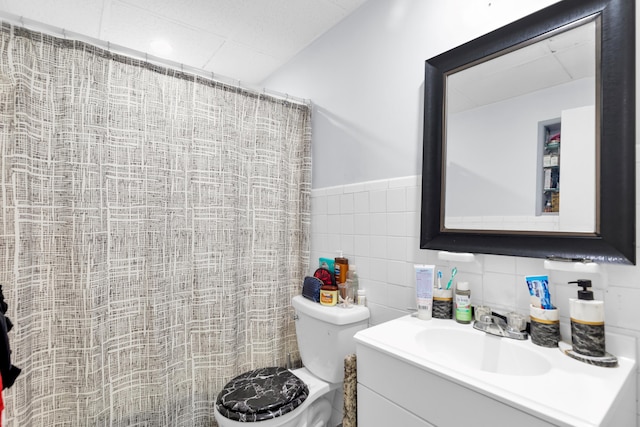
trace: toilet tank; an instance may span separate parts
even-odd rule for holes
[[[355,353],[355,342],[353,338],[355,333],[367,327],[370,315],[368,307],[354,305],[350,308],[343,308],[339,306],[324,306],[298,295],[291,300],[296,316],[296,331],[298,346],[304,366],[316,376],[330,383],[342,383],[344,376],[344,359],[346,355]]]

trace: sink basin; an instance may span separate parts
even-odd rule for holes
[[[431,329],[421,331],[416,334],[416,343],[428,351],[431,357],[470,368],[498,374],[519,376],[540,375],[547,373],[552,366],[548,359],[537,353],[527,346],[523,346],[516,341],[487,334],[479,334],[472,330],[444,329]]]

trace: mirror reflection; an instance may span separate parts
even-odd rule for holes
[[[588,18],[527,43],[444,74],[445,97],[442,198],[444,228],[448,230],[498,230],[579,233],[598,233],[597,116],[597,70],[599,66],[598,23],[597,18]]]

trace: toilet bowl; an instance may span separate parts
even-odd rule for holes
[[[323,306],[299,295],[292,299],[295,315],[298,346],[304,367],[294,370],[272,367],[253,370],[242,374],[228,382],[217,397],[214,414],[219,427],[247,427],[248,421],[255,427],[326,427],[332,415],[332,404],[335,394],[342,386],[344,367],[344,357],[355,352],[354,333],[368,326],[369,310],[361,305],[348,308]]]

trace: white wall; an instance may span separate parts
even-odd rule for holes
[[[334,255],[339,248],[359,267],[363,287],[367,288],[374,324],[405,314],[413,303],[414,281],[412,275],[412,263],[434,263],[448,276],[452,263],[437,261],[435,251],[418,250],[420,176],[422,149],[422,100],[424,60],[553,3],[549,0],[514,1],[510,0],[477,1],[473,0],[369,0],[363,7],[301,53],[290,63],[264,82],[265,87],[311,99],[314,103],[313,134],[312,259],[322,255]],[[605,300],[606,331],[640,338],[638,311],[640,304],[640,266],[605,265],[600,274],[577,274],[549,271],[553,300],[563,314],[561,321],[565,330],[568,322],[568,299],[575,296],[575,289],[566,282],[580,278],[592,279],[596,298]],[[526,310],[527,297],[524,275],[544,273],[542,260],[481,254],[474,263],[457,265],[459,279],[471,281],[473,304],[483,302],[501,310]]]
[[[595,105],[578,108],[569,109],[562,112],[561,122],[562,140],[560,151],[560,187],[559,228],[564,231],[594,232],[596,222],[596,142]]]
[[[524,1],[502,0],[369,0],[363,6],[299,54],[288,64],[262,83],[265,87],[313,100],[313,189],[373,180],[420,174],[422,162],[422,126],[424,79],[424,64],[427,59],[552,4],[556,0],[530,0]]]

